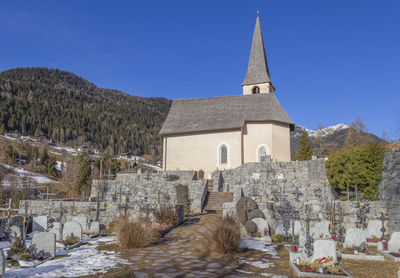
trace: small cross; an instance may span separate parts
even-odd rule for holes
[[[246,205],[241,207],[244,208],[246,211],[246,221],[248,221],[248,210],[252,208],[252,206],[251,208],[248,204],[248,200],[246,200]]]
[[[298,203],[299,199],[297,198],[301,195],[303,195],[303,194],[300,190],[299,192],[298,186],[295,188],[297,189],[292,192],[291,193],[296,196],[296,200]]]

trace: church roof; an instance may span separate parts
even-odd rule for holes
[[[269,121],[287,124],[293,129],[294,125],[272,92],[266,94],[241,95],[218,97],[190,99],[174,100],[167,117],[161,129],[160,134],[162,135],[219,130],[240,128],[244,126],[245,121]]]
[[[267,61],[265,51],[262,33],[260,23],[259,16],[257,15],[256,23],[255,25],[251,49],[247,73],[243,82],[242,85],[249,85],[253,84],[270,82],[270,75]]]

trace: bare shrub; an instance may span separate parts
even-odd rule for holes
[[[128,249],[141,248],[149,246],[153,243],[159,239],[158,233],[153,232],[150,226],[147,222],[143,221],[134,221],[130,220],[126,215],[118,220],[113,222],[112,228],[114,233],[117,235],[118,243],[121,249]]]
[[[210,251],[212,252],[225,254],[238,252],[240,249],[240,237],[241,239],[240,230],[240,225],[238,220],[233,216],[228,215],[223,217],[216,220],[211,230],[211,234],[208,240],[208,246]]]
[[[176,211],[174,206],[170,204],[165,204],[165,203],[157,206],[152,209],[153,215],[159,224],[163,224],[172,225],[175,221],[177,217]]]

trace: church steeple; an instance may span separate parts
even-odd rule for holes
[[[244,80],[242,84],[243,88],[243,94],[266,93],[274,92],[274,88],[270,79],[269,69],[266,57],[264,45],[259,16],[259,12],[257,10],[257,17],[253,35],[253,37],[250,55],[247,73]]]

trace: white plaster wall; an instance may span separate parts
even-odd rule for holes
[[[290,132],[289,125],[280,124],[274,123],[248,123],[245,125],[244,142],[244,163],[251,162],[259,162],[258,153],[258,149],[262,146],[266,146],[267,155],[271,155],[272,160],[277,161],[290,161]]]
[[[164,138],[164,159],[166,158],[166,163],[164,163],[165,170],[203,170],[207,178],[207,174],[218,169],[228,169],[235,168],[241,165],[241,130],[231,131],[210,133],[192,134],[173,136],[168,136]],[[219,149],[222,144],[226,144],[228,151],[228,163],[224,165],[220,165],[219,160]]]
[[[290,152],[291,154],[290,145],[290,128],[288,124],[278,124],[276,123],[272,125],[272,159],[278,161],[290,161],[291,157]]]

